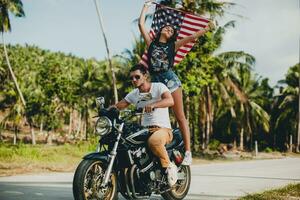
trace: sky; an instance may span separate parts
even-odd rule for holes
[[[256,64],[254,70],[257,74],[270,79],[270,83],[273,87],[279,79],[283,79],[289,67],[294,65],[299,62],[300,28],[300,11],[299,0],[231,0],[231,2],[238,4],[228,10],[225,16],[220,19],[220,26],[231,20],[236,20],[236,27],[233,29],[228,29],[221,48],[218,52],[231,51],[243,51],[252,54],[256,59]],[[23,44],[35,45],[41,48],[68,53],[85,58],[93,58],[102,59],[106,58],[106,52],[103,38],[101,33],[94,2],[94,0],[24,0],[23,1],[26,18],[19,18],[11,17],[12,32],[5,34],[6,43],[25,45]],[[143,5],[144,0],[98,0],[103,19],[104,26],[111,54],[121,54],[126,49],[132,49],[134,37],[139,35],[137,24],[132,22],[139,17],[140,11]],[[243,16],[238,18],[237,14]]]

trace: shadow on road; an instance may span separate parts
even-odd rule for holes
[[[72,191],[72,182],[0,182],[0,199],[7,200],[51,200],[55,199],[64,200],[73,200]],[[203,194],[189,194],[184,200],[211,200],[236,199],[238,196],[215,195]],[[159,195],[153,195],[150,200],[163,200]],[[125,200],[120,194],[119,200]]]

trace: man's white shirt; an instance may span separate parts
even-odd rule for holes
[[[162,99],[161,97],[163,93],[168,92],[170,92],[168,88],[162,83],[151,83],[151,87],[149,92],[147,93],[141,93],[138,88],[135,89],[128,93],[124,99],[129,103],[134,105],[138,108],[144,108],[145,106],[158,101]],[[149,113],[145,113],[142,119],[142,126],[152,126],[154,125],[165,128],[171,128],[169,113],[168,107],[164,108],[155,108],[154,111],[153,111]]]

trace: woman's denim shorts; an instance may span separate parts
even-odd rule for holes
[[[178,77],[172,70],[167,70],[169,71],[155,73],[151,73],[151,81],[154,82],[160,82],[166,85],[171,92],[171,93],[178,89],[182,85],[181,82]]]

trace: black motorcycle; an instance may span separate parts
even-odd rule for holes
[[[137,115],[142,114],[138,111],[122,111],[121,113],[116,109],[104,109],[104,98],[101,97],[96,99],[98,107],[98,119],[95,127],[95,131],[100,137],[99,143],[96,151],[85,156],[77,168],[73,180],[73,195],[75,200],[113,200],[118,199],[118,192],[120,192],[125,199],[149,199],[152,193],[159,194],[166,200],[181,200],[186,196],[189,190],[191,178],[191,174],[190,167],[181,165],[184,149],[181,134],[178,129],[173,129],[173,141],[166,146],[171,161],[176,164],[178,171],[178,182],[172,187],[168,186],[167,178],[162,169],[158,158],[153,155],[147,146],[147,140],[149,136],[149,130],[133,120]]]

